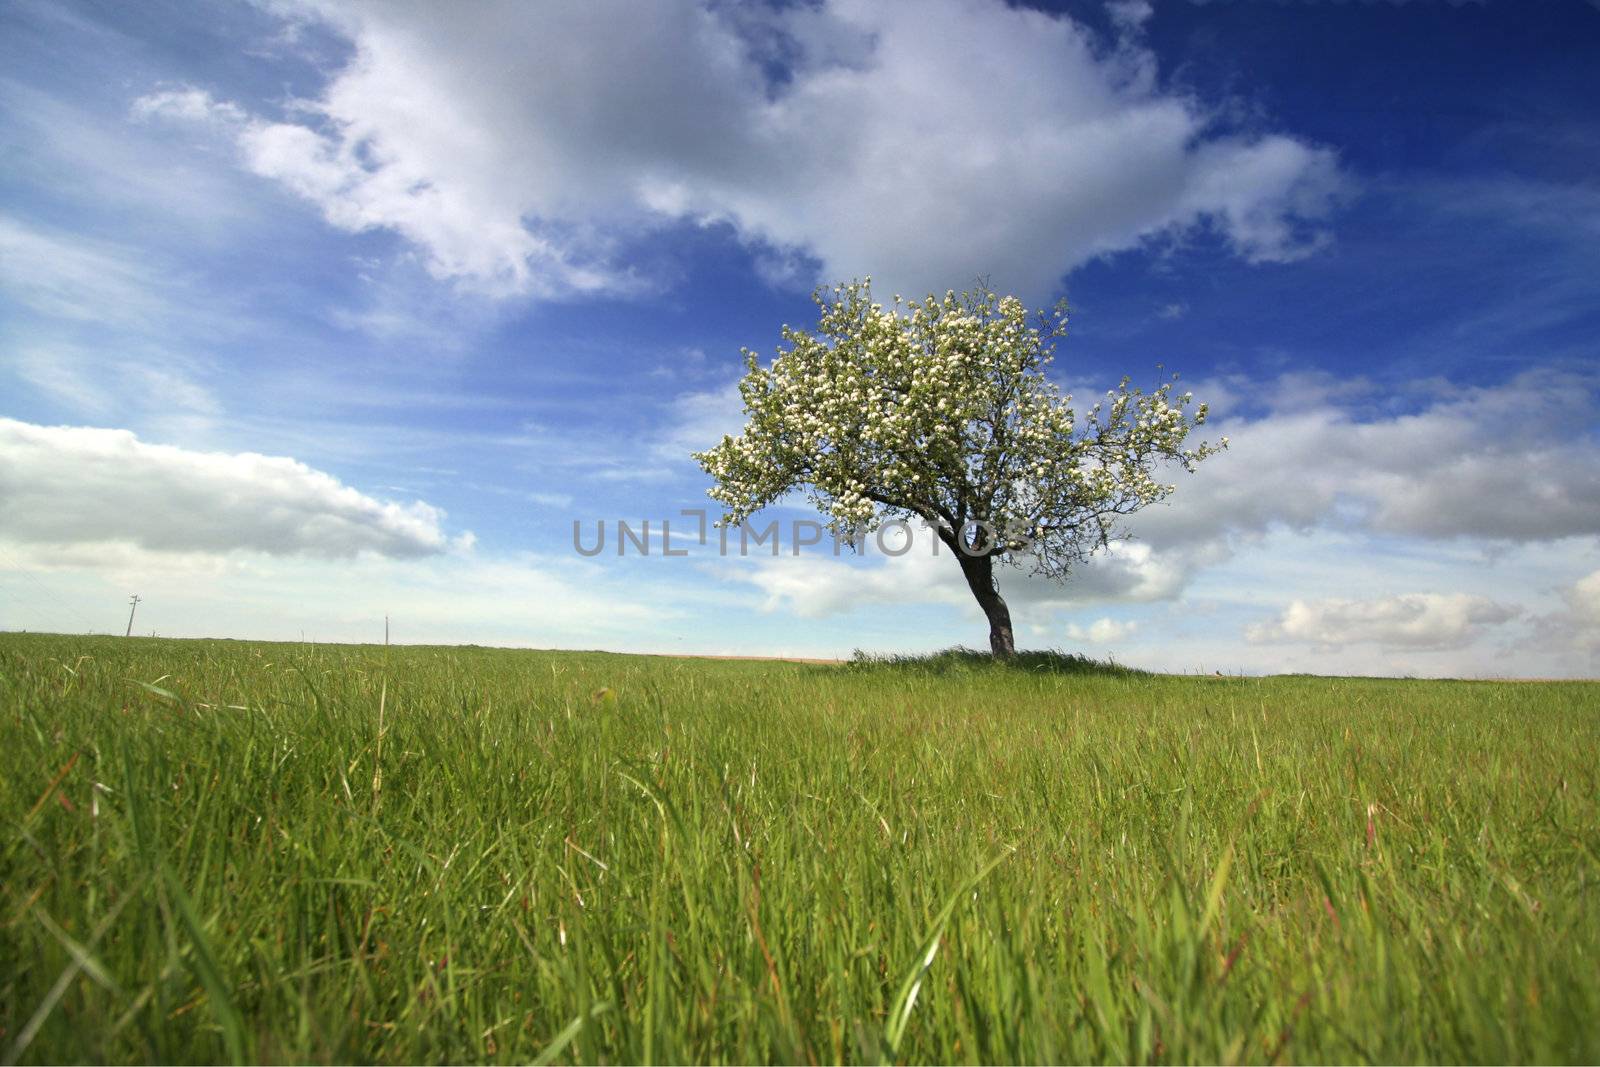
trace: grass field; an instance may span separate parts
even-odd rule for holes
[[[0,1055],[33,1061],[1583,1061],[1600,1060],[1600,685],[1160,677],[1043,659],[1005,669],[950,657],[916,663],[831,666],[516,651],[0,635]]]

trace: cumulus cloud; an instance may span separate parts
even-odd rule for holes
[[[1565,649],[1587,659],[1592,669],[1600,655],[1600,570],[1596,570],[1559,591],[1564,608],[1542,615],[1534,620],[1534,646],[1542,650]]]
[[[1258,533],[1279,525],[1301,530],[1337,521],[1378,533],[1441,540],[1465,538],[1507,542],[1538,542],[1600,533],[1600,447],[1593,430],[1600,422],[1600,380],[1591,375],[1548,369],[1527,372],[1500,386],[1460,389],[1434,382],[1411,383],[1382,393],[1413,408],[1402,414],[1370,409],[1378,390],[1369,383],[1326,383],[1289,376],[1274,383],[1222,383],[1221,393],[1258,398],[1256,412],[1227,415],[1206,426],[1209,434],[1230,436],[1229,451],[1207,461],[1196,475],[1182,477],[1172,503],[1142,512],[1130,526],[1139,537],[1161,548],[1216,541],[1231,534]],[[1210,396],[1207,385],[1196,385],[1199,398]]]
[[[162,90],[147,94],[134,102],[132,112],[135,118],[146,119],[158,116],[227,127],[244,123],[249,117],[243,109],[231,103],[216,101],[207,91],[190,86],[179,89]]]
[[[1106,6],[1109,15],[1115,25],[1125,33],[1140,29],[1154,14],[1153,5],[1147,0],[1111,0]]]
[[[343,559],[365,554],[402,558],[445,552],[453,544],[442,528],[443,512],[421,501],[402,504],[375,499],[293,459],[255,454],[202,452],[143,442],[127,430],[40,426],[0,417],[0,538],[16,544],[46,547],[65,558],[90,546],[118,546],[163,553],[225,553],[242,550],[273,555]],[[470,533],[455,542],[470,545]]]
[[[729,223],[773,276],[874,277],[908,291],[941,290],[987,274],[999,287],[1044,296],[1067,270],[1087,259],[1197,226],[1213,227],[1250,261],[1282,261],[1305,255],[1322,241],[1317,226],[1342,184],[1332,152],[1287,135],[1229,132],[1201,102],[1159,87],[1153,55],[1135,39],[1149,5],[1116,5],[1119,40],[1110,43],[1071,19],[982,0],[886,3],[845,0],[766,11],[682,1],[646,5],[574,0],[526,6],[294,5],[292,18],[315,21],[348,39],[353,51],[316,99],[298,101],[279,119],[251,115],[194,87],[161,90],[134,105],[139,117],[169,117],[218,129],[235,142],[246,166],[311,202],[337,228],[394,231],[421,250],[433,274],[490,292],[544,295],[625,289],[648,283],[620,265],[617,243],[681,221]]]
[[[1330,599],[1314,601],[1294,600],[1275,620],[1247,627],[1244,635],[1251,642],[1299,642],[1327,646],[1369,643],[1394,647],[1434,649],[1463,647],[1479,637],[1487,628],[1515,619],[1520,610],[1477,595],[1415,593],[1367,600]]]
[[[1102,644],[1106,644],[1124,640],[1132,636],[1138,628],[1138,624],[1130,621],[1120,621],[1105,617],[1101,617],[1087,627],[1074,623],[1067,626],[1067,636],[1074,640]]]
[[[1590,630],[1600,631],[1600,569],[1580,579],[1562,593],[1563,597],[1567,604],[1570,617],[1574,624]]]

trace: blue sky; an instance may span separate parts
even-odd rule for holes
[[[1600,10],[1590,4],[1082,3],[1044,10],[943,0],[927,4],[378,6],[10,4],[0,13],[0,625],[10,629],[117,630],[128,593],[142,594],[139,629],[173,635],[374,640],[388,611],[402,640],[817,656],[982,643],[984,628],[951,560],[909,557],[581,558],[571,548],[572,521],[659,520],[705,504],[706,481],[686,453],[738,428],[739,347],[771,353],[781,324],[812,321],[811,286],[871,273],[882,292],[961,288],[981,275],[1041,307],[1065,295],[1074,313],[1056,376],[1081,396],[1176,369],[1235,443],[1066,586],[1005,575],[1021,640],[1170,670],[1593,676],[1600,647],[1600,120]]]

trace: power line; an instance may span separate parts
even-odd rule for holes
[[[13,558],[0,551],[0,563],[5,565],[4,569],[27,580],[47,596],[48,601],[54,608],[65,611],[85,626],[85,633],[104,632],[98,630],[97,624],[71,605],[56,591],[52,589],[26,570]]]

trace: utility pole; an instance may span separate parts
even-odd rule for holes
[[[137,604],[141,601],[141,597],[133,594],[130,598],[130,614],[125,638],[131,636],[132,627]]]
[[[386,612],[385,619],[385,647],[389,646],[390,642],[390,635],[389,616]]]

